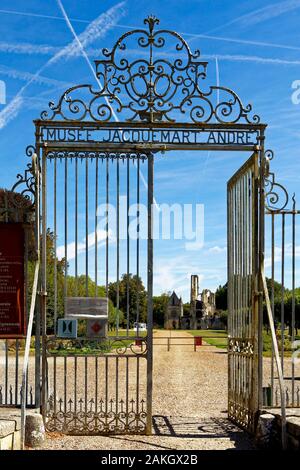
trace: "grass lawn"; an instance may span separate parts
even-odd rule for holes
[[[207,344],[223,349],[227,349],[227,332],[223,330],[213,330],[207,329],[209,330],[185,330],[185,332],[189,333],[194,336],[201,336]]]

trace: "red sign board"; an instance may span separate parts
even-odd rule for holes
[[[24,283],[24,230],[21,223],[0,223],[0,337],[5,338],[15,338],[24,336],[26,327],[25,322],[25,306]]]

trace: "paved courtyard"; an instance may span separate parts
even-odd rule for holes
[[[225,351],[212,346],[204,345],[194,352],[192,342],[186,341],[187,345],[175,345],[176,342],[185,343],[175,337],[182,336],[190,337],[189,333],[172,331],[171,351],[167,351],[166,345],[155,345],[154,349],[153,432],[153,436],[147,436],[67,436],[56,433],[48,436],[44,449],[92,449],[99,450],[120,449],[124,450],[135,449],[147,450],[154,449],[197,449],[201,450],[252,449],[253,445],[249,436],[227,420],[227,355]],[[160,337],[171,334],[165,331],[156,331],[155,336],[155,343],[166,343]]]

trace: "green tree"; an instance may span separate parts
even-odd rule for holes
[[[47,328],[48,332],[53,332],[54,326],[55,295],[55,260],[56,262],[56,271],[57,293],[56,304],[58,317],[63,316],[64,308],[64,290],[65,268],[65,260],[63,259],[59,260],[56,256],[54,246],[54,235],[49,228],[46,234],[46,269],[47,291]],[[28,263],[28,296],[31,300],[32,287],[34,278],[35,262],[30,260]],[[42,266],[40,269],[40,277],[41,273]]]
[[[227,297],[228,287],[228,283],[227,283],[222,286],[220,285],[217,289],[215,294],[216,306],[217,309],[226,311],[228,307],[227,304]]]
[[[189,315],[190,313],[190,303],[188,302],[186,303],[184,303],[183,306],[183,314],[185,315]]]
[[[127,317],[127,304],[129,308],[129,322],[131,326],[137,320],[137,310],[139,313],[139,319],[141,322],[145,322],[147,318],[147,294],[141,278],[135,275],[129,274],[123,274],[119,282],[119,308],[124,314],[125,320]],[[117,282],[113,282],[109,284],[108,295],[114,306],[117,307]]]
[[[118,324],[120,328],[124,323],[124,313],[120,310],[113,306],[113,305],[110,299],[109,304],[108,324],[108,326],[110,331],[115,330],[117,326]]]
[[[164,319],[165,313],[169,299],[169,295],[167,293],[163,293],[162,295],[156,296],[153,297],[153,323],[159,327],[163,327],[164,325]]]

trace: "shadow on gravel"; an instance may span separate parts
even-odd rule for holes
[[[243,449],[253,447],[252,445],[250,436],[236,426],[227,419],[225,418],[204,418],[174,417],[158,415],[153,417],[153,426],[154,434],[159,436],[195,439],[222,439],[226,438],[235,443],[235,449]]]

